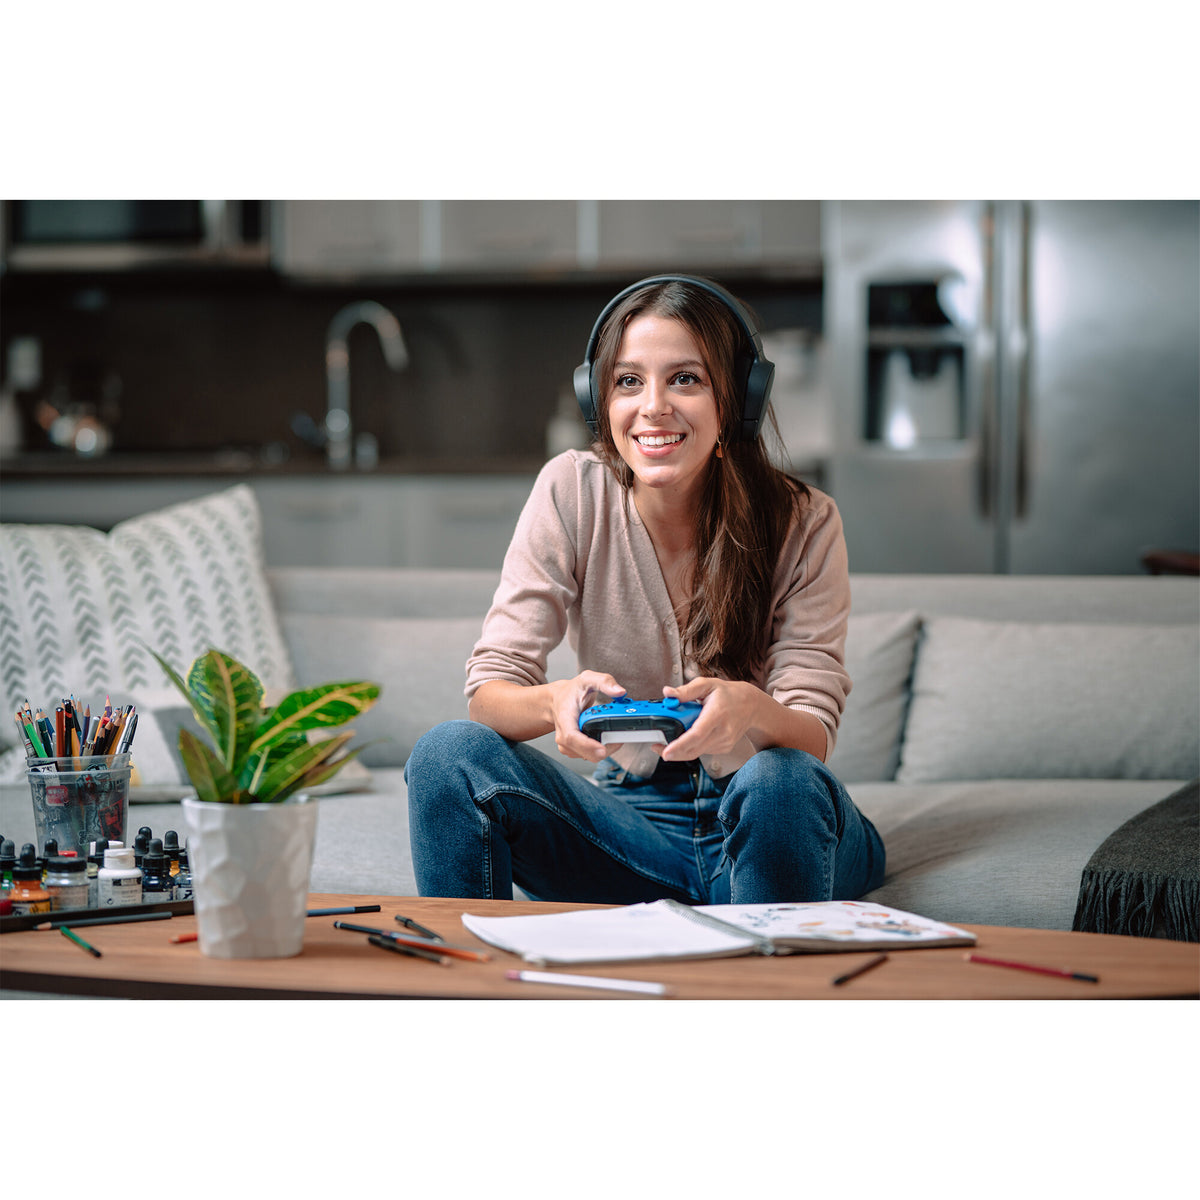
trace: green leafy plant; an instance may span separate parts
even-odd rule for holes
[[[190,706],[203,730],[212,737],[209,745],[186,728],[180,730],[178,743],[186,771],[201,800],[240,804],[282,801],[297,790],[326,782],[362,750],[337,755],[355,734],[351,731],[309,743],[308,732],[342,725],[372,706],[381,692],[378,684],[367,682],[335,682],[291,693],[273,707],[263,704],[263,687],[255,673],[225,653],[212,649],[192,662],[185,681],[159,654],[150,651]]]

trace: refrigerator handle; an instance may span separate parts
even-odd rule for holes
[[[979,400],[979,415],[978,502],[980,514],[986,521],[994,517],[995,461],[998,443],[997,372],[996,353],[997,349],[996,316],[998,303],[996,261],[996,205],[990,202],[985,205],[982,222],[982,267],[980,319],[975,341],[976,362],[975,377]]]
[[[1020,205],[1019,253],[1020,257],[1020,275],[1018,285],[1018,311],[1014,363],[1017,379],[1016,404],[1016,425],[1014,518],[1025,517],[1028,507],[1030,434],[1032,420],[1030,386],[1031,271],[1032,249],[1031,204],[1024,200]]]

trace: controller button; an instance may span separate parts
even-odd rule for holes
[[[668,697],[663,700],[664,707],[675,709],[680,706],[680,700],[675,697]]]

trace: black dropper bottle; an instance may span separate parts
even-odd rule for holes
[[[141,867],[143,872],[142,885],[143,897],[148,893],[166,893],[169,900],[172,886],[169,870],[169,861],[163,851],[162,839],[155,838],[150,841],[149,847],[142,860]]]

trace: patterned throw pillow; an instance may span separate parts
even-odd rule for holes
[[[268,688],[294,689],[294,672],[269,591],[263,567],[260,511],[252,488],[242,485],[125,521],[106,534],[84,526],[0,525],[0,690],[7,718],[0,736],[8,746],[17,740],[12,715],[22,701],[48,708],[69,694],[96,713],[109,695],[114,705],[135,703],[140,713],[133,759],[145,784],[179,784],[185,780],[172,746],[184,703],[148,651],[153,648],[183,674],[195,657],[213,645],[252,667]],[[0,777],[22,778],[22,749],[4,755]]]

